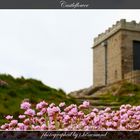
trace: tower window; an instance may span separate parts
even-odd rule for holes
[[[140,70],[140,41],[133,41],[133,56],[132,54],[133,58],[133,69],[136,70]]]
[[[115,79],[117,79],[118,75],[118,74],[116,69],[114,75]]]

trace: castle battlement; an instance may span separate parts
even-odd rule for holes
[[[140,31],[140,22],[138,23],[135,21],[134,20],[130,22],[128,22],[124,19],[120,19],[122,20],[116,22],[116,24],[112,25],[113,26],[109,28],[104,32],[100,34],[96,37],[94,39],[94,43],[93,47],[97,46],[99,44],[111,36],[117,32],[122,29],[124,30],[137,31],[137,32]]]

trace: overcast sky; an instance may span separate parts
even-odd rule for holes
[[[61,88],[68,92],[91,86],[92,85],[93,73],[92,49],[91,48],[93,44],[93,38],[97,36],[100,33],[104,31],[118,20],[125,18],[129,21],[133,20],[140,21],[140,10],[0,10],[0,73],[5,73],[10,74],[16,77],[23,76],[27,78],[35,78],[41,80],[46,84],[52,87]]]

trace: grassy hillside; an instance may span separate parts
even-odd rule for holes
[[[85,100],[87,100],[91,103],[92,107],[102,108],[109,107],[116,109],[117,109],[123,104],[140,105],[140,84],[135,84],[124,82],[126,83],[122,83],[115,85],[113,85],[108,87],[92,88],[91,87],[90,92],[88,88],[79,92],[77,92],[69,94],[73,97],[77,98],[77,101],[80,103]]]
[[[30,100],[30,102],[34,104],[42,100],[44,100],[48,102],[48,103],[52,103],[52,102],[58,105],[61,102],[66,102],[66,104],[76,103],[76,102],[73,98],[66,95],[64,91],[60,89],[58,90],[45,85],[40,81],[39,80],[31,79],[26,79],[23,77],[19,78],[15,78],[10,75],[2,74],[0,74],[0,123],[2,123],[3,119],[2,119],[4,115],[9,114],[14,114],[15,116],[20,113],[19,110],[20,104],[22,101],[22,100],[26,98]]]

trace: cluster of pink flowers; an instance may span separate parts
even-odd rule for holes
[[[41,102],[36,105],[36,107],[32,108],[31,109],[32,105],[27,101],[23,101],[21,104],[21,108],[24,112],[23,114],[19,115],[17,120],[12,118],[14,117],[9,115],[5,117],[7,121],[8,122],[2,125],[1,126],[1,130],[13,130],[17,131],[36,130],[42,131],[40,130],[62,130],[66,131],[71,130],[85,130],[89,131],[96,130],[140,130],[140,106],[134,106],[128,105],[130,104],[120,106],[120,110],[112,110],[111,108],[107,107],[106,109],[100,110],[96,108],[92,109],[91,110],[90,104],[88,101],[84,101],[82,105],[76,106],[78,105],[73,104],[66,106],[64,102],[59,104],[59,106],[57,106],[53,103],[49,105],[49,104],[44,101]]]

